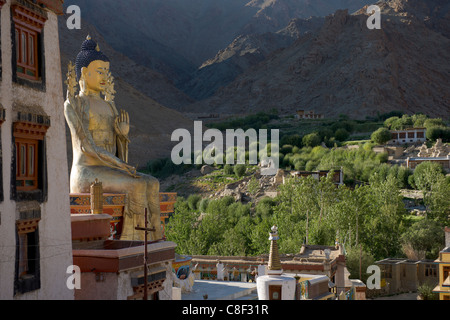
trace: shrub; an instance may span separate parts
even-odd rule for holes
[[[206,212],[209,202],[209,199],[207,198],[203,198],[200,202],[198,206],[199,210],[202,212]]]
[[[234,173],[233,167],[230,164],[226,164],[224,167],[224,174],[229,175],[235,174]]]
[[[199,207],[199,202],[200,202],[202,198],[200,195],[195,195],[193,194],[189,196],[187,200],[189,208],[189,209],[193,211],[197,211]]]
[[[245,174],[246,170],[246,166],[242,164],[238,164],[234,166],[234,172],[238,178],[243,177]]]
[[[418,287],[418,293],[422,300],[438,300],[438,294],[433,292],[434,286],[431,284],[427,282]]]
[[[376,155],[376,159],[381,163],[386,163],[388,160],[388,153],[384,152]]]
[[[340,141],[344,141],[349,138],[349,133],[346,129],[342,128],[338,128],[340,129],[337,129],[334,135],[335,138]]]
[[[252,195],[256,195],[260,188],[259,181],[253,176],[251,180],[248,183],[247,188],[248,192]]]

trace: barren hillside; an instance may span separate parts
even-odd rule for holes
[[[438,116],[447,118],[450,114],[450,40],[441,30],[446,30],[444,21],[449,22],[448,15],[448,6],[441,6],[445,1],[432,1],[435,5],[423,6],[424,0],[407,1],[398,0],[379,3],[382,8],[382,30],[370,30],[366,27],[367,15],[364,9],[352,15],[345,10],[340,10],[326,18],[325,25],[317,32],[308,34],[286,49],[271,56],[262,63],[250,69],[212,97],[189,106],[190,111],[213,110],[217,113],[236,114],[254,112],[276,108],[283,113],[292,114],[299,109],[314,110],[329,116],[336,116],[342,113],[360,118],[399,109],[410,113],[422,112],[434,117]],[[437,20],[431,20],[427,25],[429,11],[437,12],[447,9]]]

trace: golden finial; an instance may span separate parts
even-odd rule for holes
[[[100,50],[100,48],[98,44],[97,43],[96,50],[97,51],[99,52]]]

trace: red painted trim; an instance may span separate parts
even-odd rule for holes
[[[63,10],[63,0],[37,0],[37,4],[39,4],[43,5],[47,8],[52,11],[56,14],[61,15],[64,13]]]
[[[30,29],[36,32],[40,33],[44,27],[47,18],[35,12],[16,4],[12,6],[13,21],[18,24],[22,26]]]

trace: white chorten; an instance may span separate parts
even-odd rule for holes
[[[294,277],[283,275],[280,257],[279,257],[277,240],[279,239],[278,234],[278,230],[276,226],[272,226],[269,239],[271,242],[269,262],[267,270],[267,275],[261,276],[257,278],[257,282],[258,300],[294,300],[295,298],[296,279]]]

